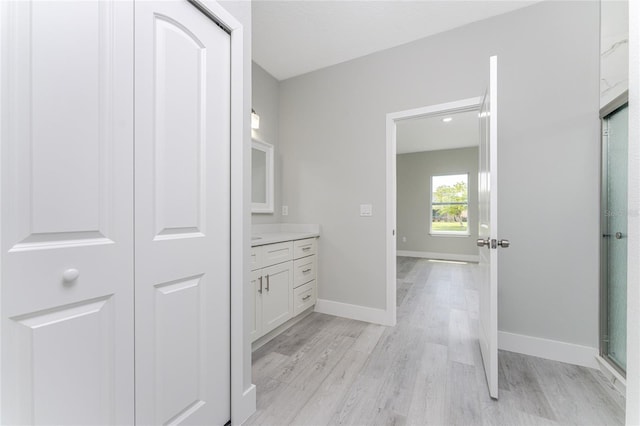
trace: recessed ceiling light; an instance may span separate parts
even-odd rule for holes
[[[451,122],[453,118],[451,117],[446,117],[441,120],[446,123]]]

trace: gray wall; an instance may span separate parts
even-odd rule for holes
[[[283,171],[282,159],[279,147],[279,82],[272,76],[257,64],[252,61],[252,107],[260,117],[260,128],[252,131],[252,136],[260,140],[274,145],[274,214],[262,213],[251,214],[252,224],[277,223],[281,222],[281,203],[280,201],[282,189],[281,184],[282,169]]]
[[[283,164],[283,203],[290,205],[288,222],[322,224],[319,298],[377,308],[385,308],[385,117],[387,113],[483,95],[487,81],[489,55],[499,55],[499,191],[500,237],[512,240],[512,248],[500,251],[499,328],[504,331],[598,347],[598,303],[599,35],[599,2],[542,2],[517,11],[281,82],[280,101],[280,142]],[[373,203],[373,217],[359,217],[358,204]]]
[[[449,254],[478,255],[478,249],[476,243],[478,232],[478,147],[399,154],[397,157],[397,249],[402,250]],[[468,190],[469,200],[469,213],[468,220],[470,236],[433,236],[429,234],[431,182],[431,177],[435,175],[464,174],[469,174]],[[408,240],[403,243],[403,237]]]

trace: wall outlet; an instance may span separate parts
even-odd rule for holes
[[[372,205],[370,204],[361,204],[360,207],[360,216],[364,217],[368,217],[373,215],[372,210]]]
[[[282,207],[282,216],[287,216],[288,214],[288,206],[284,205]]]
[[[405,243],[407,242],[407,239],[404,235],[402,238],[402,242]]]

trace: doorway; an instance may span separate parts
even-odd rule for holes
[[[602,110],[602,151],[601,172],[602,176],[601,193],[601,262],[600,355],[623,377],[626,373],[627,349],[627,247],[628,235],[627,231],[628,211],[627,195],[628,171],[628,107],[626,96],[622,96]]]
[[[387,307],[386,312],[387,318],[386,325],[394,326],[396,322],[396,275],[397,235],[396,225],[397,217],[397,131],[398,123],[409,120],[438,116],[445,116],[472,111],[479,111],[482,101],[482,97],[475,97],[452,102],[434,105],[387,114],[386,122],[387,142],[386,193],[386,203],[387,207],[386,226],[387,234],[386,245],[387,272],[386,283]]]

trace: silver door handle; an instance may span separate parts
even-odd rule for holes
[[[259,278],[259,291],[258,289],[259,294],[262,294],[263,290],[262,288],[263,286],[263,280],[261,275]]]
[[[269,280],[269,276],[267,273],[266,278],[266,291],[269,291],[269,284],[270,284]]]
[[[615,238],[618,239],[618,240],[623,238],[623,234],[620,232],[616,232],[615,234]]]
[[[482,239],[478,239],[477,242],[477,246],[480,247],[485,247],[490,248],[490,240],[488,237],[486,240]]]
[[[510,245],[510,241],[505,239],[500,239],[497,244],[501,247],[504,248],[508,248]]]

